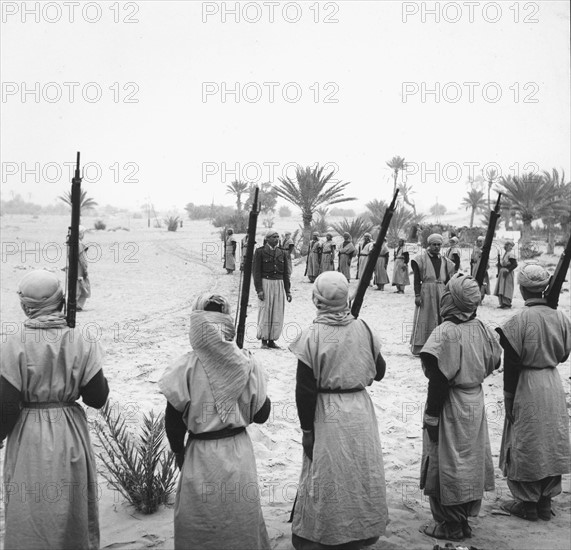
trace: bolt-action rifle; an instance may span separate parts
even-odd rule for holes
[[[393,199],[387,210],[385,211],[379,233],[376,240],[375,244],[372,249],[367,258],[367,262],[361,278],[352,304],[351,313],[357,319],[362,305],[365,293],[369,285],[371,279],[383,244],[393,215],[395,210],[396,202],[399,190],[397,189],[394,194]]]
[[[478,283],[481,290],[483,288],[485,275],[487,268],[495,231],[500,212],[500,207],[501,193],[499,193],[494,209],[490,211],[487,231],[482,248],[482,252],[480,257],[475,276],[475,279]]]
[[[76,323],[77,299],[78,270],[79,258],[79,233],[81,202],[81,183],[82,179],[80,173],[80,152],[77,152],[77,159],[76,163],[75,174],[72,180],[71,193],[71,224],[68,229],[67,244],[68,253],[67,258],[68,265],[67,274],[66,322],[69,328],[74,328]]]
[[[568,271],[571,259],[571,235],[560,258],[555,271],[544,294],[544,296],[547,301],[547,305],[554,309],[557,309],[562,286]]]
[[[248,232],[248,239],[244,261],[240,306],[236,336],[236,344],[241,349],[243,348],[247,310],[250,293],[250,287],[252,276],[252,270],[258,213],[258,201],[259,189],[256,185],[252,207],[249,215]]]

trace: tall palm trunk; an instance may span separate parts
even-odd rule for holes
[[[471,213],[470,224],[470,228],[474,227],[473,226],[474,219],[475,213],[476,208],[472,208]]]
[[[309,247],[311,229],[312,217],[312,213],[302,213],[303,225],[303,243],[301,251],[302,255],[306,254]]]

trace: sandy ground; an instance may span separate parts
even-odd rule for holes
[[[197,293],[214,288],[237,303],[239,275],[225,275],[219,253],[218,231],[206,222],[188,222],[177,233],[146,227],[146,220],[110,220],[107,227],[124,226],[131,230],[87,232],[85,240],[90,247],[92,296],[83,312],[78,314],[78,331],[95,331],[106,350],[104,370],[111,386],[111,400],[117,402],[135,430],[144,411],[161,411],[166,403],[156,384],[166,366],[188,349],[189,308]],[[387,533],[373,548],[404,549],[429,549],[438,542],[419,533],[419,526],[431,518],[428,503],[418,488],[421,451],[421,419],[427,385],[418,360],[410,355],[407,345],[413,313],[413,293],[409,286],[405,295],[397,295],[389,285],[384,293],[370,289],[360,315],[378,332],[387,364],[386,378],[369,389],[377,413],[383,446],[390,522]],[[261,350],[255,336],[257,301],[252,293],[245,347],[253,349],[265,367],[274,410],[267,424],[248,428],[256,453],[263,511],[274,549],[291,549],[289,517],[301,465],[301,445],[294,398],[296,360],[286,347],[314,317],[310,285],[303,276],[304,264],[295,265],[292,280],[293,302],[286,306],[286,327],[280,340],[281,350]],[[2,303],[2,333],[13,330],[24,318],[15,293],[18,281],[29,269],[47,268],[64,277],[65,253],[64,242],[69,218],[57,217],[4,216],[0,219],[2,234],[1,293]],[[474,537],[465,543],[481,549],[569,549],[571,533],[570,475],[564,476],[564,491],[556,500],[553,521],[532,523],[496,514],[500,503],[510,497],[505,480],[496,467],[496,490],[486,495],[479,518],[473,521]],[[149,517],[136,513],[99,475],[101,547],[118,549],[173,548],[172,508],[165,507]],[[503,421],[502,376],[497,372],[484,382],[493,458],[497,467]],[[493,324],[502,323],[524,304],[517,290],[512,311],[497,310],[495,297],[488,297],[478,311],[480,318]],[[559,367],[570,408],[570,363]],[[277,219],[276,230],[297,229],[295,218]],[[560,307],[569,315],[571,308],[568,292],[562,296]],[[541,261],[554,266],[558,257],[543,255]],[[96,436],[92,436],[96,451],[102,450]],[[84,218],[83,224],[92,227],[93,218]],[[91,409],[89,416],[93,419],[97,413]],[[496,269],[491,269],[493,286]]]

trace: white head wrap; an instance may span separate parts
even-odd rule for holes
[[[540,293],[544,291],[548,284],[551,276],[547,270],[539,264],[528,263],[523,266],[518,275],[518,284],[530,291],[534,293]]]
[[[429,236],[427,240],[428,244],[434,243],[438,243],[442,244],[443,242],[443,238],[440,234],[434,233]]]

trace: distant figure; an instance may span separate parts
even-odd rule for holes
[[[386,243],[386,238],[382,246],[375,268],[374,273],[374,283],[379,291],[384,291],[384,286],[390,282],[387,272],[388,263],[390,253]]]
[[[291,232],[285,232],[281,248],[286,254],[286,258],[288,262],[289,266],[290,276],[292,272],[292,254],[295,247],[294,242],[291,237]]]
[[[523,309],[497,329],[504,352],[504,395],[506,415],[500,453],[500,466],[515,500],[506,503],[501,507],[513,515],[531,521],[541,520],[550,521],[552,513],[552,498],[562,492],[562,475],[570,473],[569,417],[565,390],[562,383],[563,373],[557,372],[557,365],[566,362],[571,352],[571,322],[563,312],[549,307],[542,295],[550,280],[550,273],[538,264],[526,264],[519,273],[518,281],[525,304]]]
[[[236,255],[237,241],[234,235],[233,229],[229,228],[226,233],[225,248],[225,254],[224,267],[228,274],[232,274],[236,268]]]
[[[262,348],[280,349],[275,341],[280,337],[284,323],[285,301],[291,302],[292,298],[290,290],[290,273],[284,250],[278,247],[279,234],[275,231],[269,230],[266,235],[266,244],[256,250],[254,258],[253,273],[254,284],[258,297],[258,317],[257,338],[262,341]]]
[[[309,245],[308,251],[307,266],[307,274],[309,281],[313,283],[316,277],[319,275],[321,259],[321,244],[319,241],[319,232],[314,232],[312,236],[312,240]]]
[[[1,346],[0,373],[0,443],[7,436],[3,479],[6,491],[3,497],[5,508],[5,548],[12,550],[74,549],[95,550],[100,547],[97,471],[85,409],[77,402],[81,398],[84,404],[98,409],[104,406],[110,390],[102,370],[103,350],[97,339],[78,329],[69,328],[61,311],[64,304],[62,284],[52,272],[37,270],[28,273],[21,279],[18,292],[21,306],[27,317],[21,333],[5,335]]]
[[[433,234],[428,237],[428,247],[412,259],[411,263],[414,275],[415,309],[412,332],[410,341],[412,355],[418,355],[434,328],[441,323],[440,310],[440,301],[444,288],[454,271],[454,263],[439,254],[443,240],[442,236],[438,234]]]
[[[224,296],[208,293],[197,298],[190,314],[190,343],[193,349],[180,357],[166,369],[159,382],[159,388],[168,401],[165,416],[165,429],[180,472],[174,509],[174,548],[178,550],[193,548],[204,550],[241,549],[270,550],[270,543],[261,508],[259,494],[248,493],[248,498],[235,498],[230,496],[230,491],[238,488],[240,496],[245,487],[257,487],[259,483],[253,446],[246,428],[252,423],[262,424],[269,418],[271,403],[266,394],[266,385],[263,368],[249,351],[239,349],[234,341],[235,330],[229,302]]]
[[[409,267],[409,252],[406,251],[406,247],[404,239],[399,239],[397,248],[394,252],[394,257],[393,280],[392,285],[397,287],[396,293],[400,293],[404,294],[405,286],[411,285],[408,271]]]
[[[247,234],[242,238],[241,243],[241,256],[240,267],[240,271],[243,271],[244,269],[245,258],[247,250],[248,238],[248,234]]]
[[[476,276],[479,265],[480,260],[482,253],[482,248],[485,240],[483,236],[479,236],[476,241],[474,250],[473,250],[470,261],[471,269],[471,274],[474,278]],[[482,297],[483,299],[485,295],[490,295],[491,291],[488,271],[486,269],[484,277],[484,287],[483,285],[484,293]],[[488,264],[487,268],[490,266]]]
[[[350,281],[350,268],[352,260],[356,253],[356,249],[353,244],[351,235],[346,231],[343,235],[344,240],[338,254],[338,271],[342,273],[346,277],[347,281]]]
[[[498,276],[494,295],[498,296],[499,304],[498,309],[508,309],[512,307],[512,302],[514,291],[514,272],[518,265],[513,250],[515,244],[511,241],[507,241],[504,246],[505,251],[500,260],[498,253],[499,262],[498,263]]]
[[[82,311],[87,299],[91,297],[91,287],[88,272],[88,263],[85,254],[88,248],[82,243],[86,229],[80,225],[79,228],[79,263],[78,268],[77,299],[77,304],[76,311]]]
[[[451,237],[449,240],[450,246],[445,256],[454,263],[455,269],[455,274],[460,270],[461,254],[460,248],[458,246],[459,241],[457,237]]]
[[[322,244],[321,249],[321,259],[320,272],[331,271],[335,271],[334,261],[336,246],[332,239],[332,233],[326,233],[326,241]]]
[[[360,279],[364,272],[366,266],[369,253],[373,245],[372,241],[372,237],[370,233],[365,233],[363,237],[362,243],[358,246],[357,253],[358,258],[357,269],[357,278]]]

